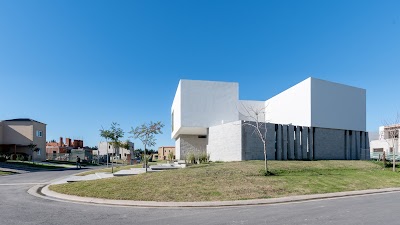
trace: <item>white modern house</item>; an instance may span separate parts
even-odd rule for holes
[[[269,159],[284,160],[345,159],[365,159],[370,156],[364,150],[369,148],[368,135],[366,131],[366,90],[354,87],[313,78],[309,78],[265,101],[239,100],[239,84],[234,82],[223,82],[188,80],[180,80],[171,109],[172,127],[171,138],[175,139],[176,155],[177,159],[184,159],[189,152],[198,153],[208,153],[212,161],[238,161],[264,158],[262,143],[257,136],[253,134],[254,128],[243,125],[248,121],[254,121],[249,115],[251,110],[257,110],[261,112],[258,116],[258,120],[264,123],[267,130],[267,151]]]
[[[134,149],[134,144],[133,142],[129,142],[128,141],[129,147],[128,149],[120,147],[116,148],[113,147],[112,143],[108,142],[99,142],[98,147],[98,154],[101,155],[109,155],[110,157],[114,157],[117,159],[119,159],[126,160],[127,158],[131,153]],[[126,144],[128,142],[123,142]]]
[[[394,151],[397,156],[400,148],[399,137],[400,124],[392,124],[394,125],[386,126],[380,126],[379,129],[379,138],[376,140],[372,140],[370,143],[370,149],[371,157],[378,158],[382,157],[384,151],[387,157],[393,154]]]

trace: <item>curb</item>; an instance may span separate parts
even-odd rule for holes
[[[49,190],[50,184],[45,185],[37,185],[29,189],[28,193],[37,197],[41,197],[46,199],[55,200],[66,202],[85,203],[116,206],[154,207],[219,207],[242,206],[263,205],[287,203],[302,202],[304,201],[319,200],[337,198],[358,196],[399,192],[400,188],[370,189],[371,190],[352,191],[332,193],[323,194],[303,195],[286,197],[266,199],[243,200],[225,201],[190,202],[167,202],[145,201],[119,200],[84,197],[62,194]]]

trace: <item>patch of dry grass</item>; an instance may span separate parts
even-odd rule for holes
[[[277,176],[260,176],[259,170],[263,168],[263,161],[246,161],[244,162],[218,163],[203,164],[189,167],[185,169],[143,174],[135,176],[121,177],[91,181],[79,182],[51,186],[50,189],[58,192],[81,196],[115,199],[150,201],[206,201],[269,198],[293,195],[322,193],[392,187],[400,187],[400,174],[384,170],[377,164],[365,161],[269,161],[269,167]]]
[[[11,174],[15,174],[15,173],[7,171],[0,171],[0,176],[11,175]]]

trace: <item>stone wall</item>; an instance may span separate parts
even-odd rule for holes
[[[202,138],[205,136],[191,135],[180,135],[179,138],[179,142],[180,146],[176,150],[178,151],[179,149],[180,153],[175,155],[183,160],[186,159],[187,154],[192,153],[196,155],[203,154],[201,153],[206,153],[207,143],[207,138]]]

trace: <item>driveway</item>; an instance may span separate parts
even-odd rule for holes
[[[175,225],[198,224],[309,224],[317,225],[328,224],[360,224],[373,225],[377,224],[394,225],[400,223],[392,219],[397,212],[400,201],[400,192],[324,200],[309,201],[296,203],[256,206],[227,207],[217,208],[146,208],[115,206],[107,206],[56,201],[36,197],[27,193],[28,189],[36,184],[46,183],[57,178],[74,174],[77,170],[66,170],[62,171],[35,171],[22,174],[5,176],[0,176],[0,225],[41,224],[46,225],[87,224],[91,225],[108,224],[168,224]]]

